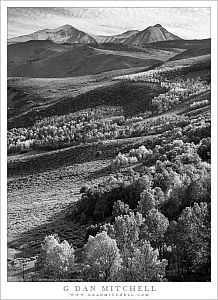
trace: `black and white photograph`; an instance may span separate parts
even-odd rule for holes
[[[2,86],[1,97],[1,186],[2,236],[4,240],[2,250],[2,274],[8,286],[3,299],[80,299],[216,299],[217,264],[217,193],[216,159],[213,155],[217,142],[216,52],[213,61],[213,46],[217,41],[217,29],[213,22],[217,1],[168,1],[152,6],[143,1],[136,5],[123,1],[110,1],[110,5],[105,1],[68,1],[65,5],[55,1],[4,1],[1,26],[2,50],[7,56],[1,56],[3,67],[1,71]],[[52,288],[52,294],[38,296],[41,284]],[[32,286],[31,295],[20,297],[25,288]],[[178,289],[171,294],[169,287],[175,283]]]

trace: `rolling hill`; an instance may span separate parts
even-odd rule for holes
[[[137,73],[138,74],[135,73],[117,77],[113,78],[116,80],[139,81],[142,80],[147,81],[151,80],[148,78],[156,76],[158,74],[162,76],[167,74],[172,78],[182,75],[185,79],[185,75],[190,74],[194,72],[197,77],[201,72],[201,76],[205,77],[205,75],[208,79],[208,74],[210,74],[211,62],[211,56],[212,55],[208,54],[207,55],[203,55],[199,56],[186,58],[175,60],[169,60],[165,62],[160,66],[158,66],[152,70],[148,70]]]
[[[190,48],[192,49],[188,49],[183,52],[178,54],[170,59],[172,61],[183,59],[194,57],[196,57],[209,54],[211,53],[211,49],[209,48],[203,48],[197,49],[199,48],[194,49],[196,48]]]
[[[177,60],[194,57],[205,55],[211,53],[211,39],[202,39],[200,40],[196,39],[194,40],[182,40],[164,41],[152,43],[148,45],[145,46],[147,47],[151,47],[152,49],[167,50],[178,49],[182,49],[184,50],[168,60]]]
[[[210,48],[211,46],[211,39],[209,38],[207,39],[201,39],[187,40],[181,39],[177,40],[161,41],[151,43],[145,47],[149,47],[159,49],[179,48],[184,49],[201,49]]]
[[[70,25],[63,25],[65,26],[61,26],[54,29],[46,29],[40,30],[28,35],[24,35],[13,38],[8,39],[8,44],[11,44],[25,42],[33,40],[50,40],[56,43],[84,43],[82,44],[91,43],[96,43],[96,40],[92,37],[86,33],[77,29]]]
[[[24,43],[19,43],[8,46],[8,76],[13,77],[50,78],[80,76],[114,70],[150,66],[161,62],[167,59],[159,58],[159,52],[155,50],[158,55],[150,55],[150,53],[140,53],[132,51],[132,53],[126,52],[112,51],[99,49],[86,45],[57,44],[50,41],[29,41]]]

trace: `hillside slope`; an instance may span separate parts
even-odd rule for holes
[[[54,78],[61,77],[83,76],[84,75],[114,70],[149,66],[162,61],[164,61],[155,56],[151,57],[145,55],[140,56],[136,53],[131,55],[129,53],[121,52],[104,51],[85,45],[62,45],[53,43],[50,41],[31,41],[24,43],[20,43],[8,46],[8,77]]]
[[[210,54],[211,52],[211,39],[205,39],[199,40],[195,39],[197,40],[181,40],[165,41],[157,42],[149,44],[149,45],[152,49],[167,50],[178,49],[182,49],[184,50],[180,53],[169,59],[170,60],[179,60],[181,59],[195,57],[203,55]]]
[[[184,40],[184,39],[165,41],[160,41],[151,43],[146,47],[150,46],[149,47],[157,49],[167,49],[171,48],[190,49],[201,49],[210,48],[211,46],[211,40],[210,38],[208,39],[202,39]]]

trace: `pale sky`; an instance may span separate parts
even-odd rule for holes
[[[68,24],[91,35],[109,35],[118,34],[128,30],[136,29],[141,30],[158,23],[165,27],[168,31],[185,39],[201,39],[210,37],[210,8],[89,8],[45,7],[23,8],[8,8],[8,38],[31,33],[35,31],[47,28],[52,29],[63,25]]]

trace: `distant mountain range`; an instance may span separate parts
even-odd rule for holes
[[[63,25],[65,26],[58,27],[54,29],[46,29],[40,30],[28,35],[19,36],[14,38],[8,39],[8,44],[12,44],[30,41],[33,40],[49,40],[55,43],[72,43],[70,44],[79,43],[85,44],[89,43],[93,43],[95,44],[97,43],[95,39],[86,33],[77,29],[70,25]]]
[[[93,36],[97,42],[98,43],[124,43],[126,40],[127,39],[132,36],[139,32],[138,30],[129,30],[131,31],[127,31],[121,34],[109,36]]]
[[[151,43],[160,41],[177,40],[181,39],[181,38],[171,33],[159,24],[154,25],[156,26],[151,26],[141,31],[136,30],[132,30],[125,32],[121,34],[110,36],[91,36],[84,32],[77,29],[70,25],[66,25],[53,29],[46,29],[40,30],[28,35],[24,35],[8,39],[8,45],[13,44],[25,42],[33,40],[49,40],[53,42],[58,44],[67,43],[73,44],[77,43],[86,44],[109,43],[121,43],[126,44],[129,46],[140,46]]]

